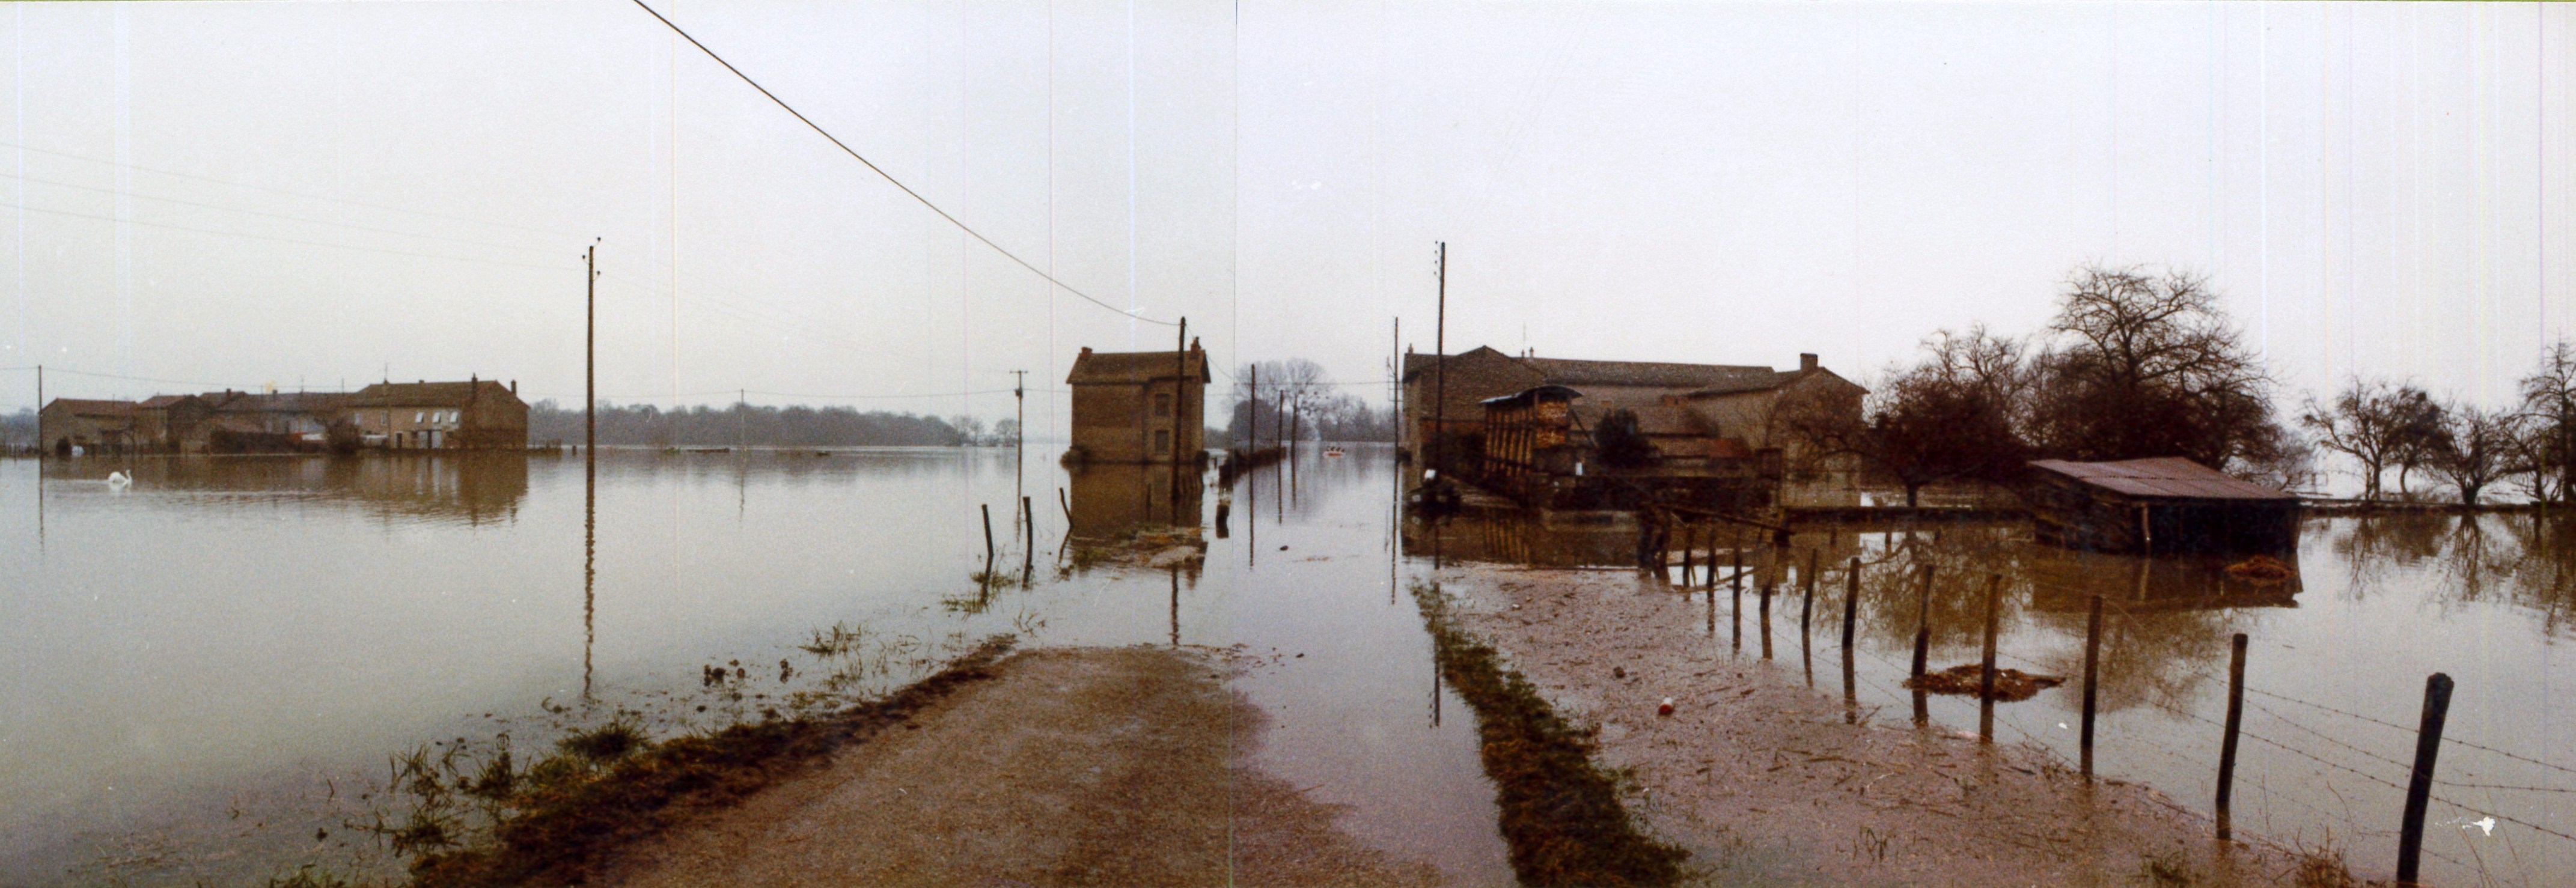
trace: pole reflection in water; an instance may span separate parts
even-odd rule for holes
[[[585,702],[593,701],[593,648],[595,641],[595,604],[597,515],[596,508],[597,479],[595,447],[585,447],[585,455],[583,601],[584,640],[582,697]]]

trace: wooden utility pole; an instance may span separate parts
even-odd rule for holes
[[[595,252],[598,239],[585,253],[586,283],[585,396],[585,433],[584,446],[586,483],[595,485],[596,471],[596,377],[595,373],[596,337],[595,285],[599,275],[595,265]],[[387,440],[391,444],[391,415],[388,411]]]
[[[1171,525],[1178,526],[1181,495],[1181,453],[1185,440],[1181,423],[1186,412],[1187,318],[1180,317],[1176,337],[1176,371],[1171,420],[1171,441],[1170,455],[1172,459],[1170,478]]]
[[[1433,457],[1429,468],[1436,471],[1444,467],[1441,458],[1444,454],[1442,440],[1445,423],[1445,368],[1447,356],[1445,350],[1445,242],[1436,242],[1437,312],[1435,322],[1435,414],[1431,439]]]
[[[36,396],[37,409],[36,432],[36,445],[40,461],[48,448],[45,440],[42,412],[45,407],[44,392],[44,368],[40,363],[36,368]]]
[[[735,412],[737,413],[737,454],[747,450],[747,389],[738,389],[738,400]]]
[[[1023,500],[1027,499],[1024,489],[1025,452],[1025,370],[1013,370],[1015,385],[1013,392],[1015,399],[1014,460],[1015,470],[1015,494],[1020,495]],[[1030,521],[1033,528],[1033,516]],[[1033,536],[1030,542],[1033,548]]]

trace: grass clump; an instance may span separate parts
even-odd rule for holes
[[[993,677],[991,666],[1012,649],[1016,639],[1005,634],[988,640],[932,675],[883,697],[822,714],[735,724],[716,731],[653,741],[632,712],[558,740],[552,753],[523,770],[514,769],[505,733],[490,751],[470,750],[461,742],[435,754],[427,747],[393,758],[388,792],[407,798],[409,810],[396,819],[379,810],[374,825],[360,825],[411,858],[412,885],[422,888],[507,885],[585,885],[614,850],[659,833],[697,811],[723,805],[793,775],[833,750],[903,722],[920,709],[967,684]],[[339,888],[340,882],[271,882],[286,888]],[[851,653],[857,633],[852,629],[834,653]]]
[[[1484,769],[1496,785],[1502,830],[1518,880],[1530,886],[1666,886],[1679,881],[1688,852],[1644,836],[1619,800],[1620,776],[1590,760],[1595,747],[1588,733],[1565,722],[1522,675],[1503,666],[1498,652],[1451,625],[1438,587],[1416,584],[1412,592],[1433,636],[1440,674],[1475,711]]]

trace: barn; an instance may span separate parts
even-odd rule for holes
[[[2133,554],[2282,552],[2295,549],[2301,503],[2295,495],[2226,474],[2186,458],[2164,457],[2107,462],[2035,461],[2023,496],[2032,514],[2038,539],[2077,550]]]

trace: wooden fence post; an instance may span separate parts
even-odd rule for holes
[[[1994,735],[1995,667],[1999,621],[1999,593],[2001,581],[2000,574],[1991,574],[1985,597],[1984,627],[1979,686],[1980,708],[1979,741],[1983,744],[1992,744]]]
[[[2397,885],[2412,887],[2418,884],[2422,835],[2439,746],[2454,685],[2452,679],[2444,673],[2434,673],[2427,678],[2416,753],[2403,810],[2396,874]]]
[[[2103,598],[2098,594],[2091,596],[2087,628],[2083,680],[2080,742],[2081,773],[2089,781],[2094,775],[2094,746],[2097,697],[2097,670],[2103,608]]]
[[[1773,657],[1772,638],[1772,626],[1769,619],[1770,607],[1776,584],[1772,581],[1766,580],[1760,587],[1758,604],[1759,616],[1758,620],[1762,646],[1762,658],[1767,661]]]
[[[2248,637],[2246,633],[2236,633],[2232,639],[2227,713],[2216,787],[2215,812],[2217,840],[2227,841],[2232,839],[2231,803],[2233,774],[2239,741]]]
[[[984,539],[987,548],[986,581],[989,582],[991,572],[996,555],[988,504],[980,504],[983,524]]]
[[[1732,591],[1733,647],[1735,652],[1740,653],[1742,646],[1742,605],[1743,601],[1742,574],[1742,551],[1740,541],[1731,553],[1731,562],[1730,585]]]
[[[1841,639],[1841,648],[1844,652],[1845,659],[1849,661],[1854,642],[1854,632],[1856,617],[1856,601],[1860,588],[1861,565],[1859,557],[1853,557],[1850,562],[1847,572],[1847,592],[1844,602]]]
[[[1921,685],[1927,669],[1929,636],[1929,602],[1935,570],[1934,564],[1922,564],[1920,587],[1920,607],[1911,665],[1911,676],[1914,689],[1912,696],[1914,721],[1919,726],[1928,724],[1928,697]]]
[[[1030,497],[1023,495],[1021,499],[1023,525],[1025,530],[1024,543],[1024,563],[1023,570],[1025,583],[1033,572],[1033,560],[1035,544],[1035,535],[1032,503]]]

